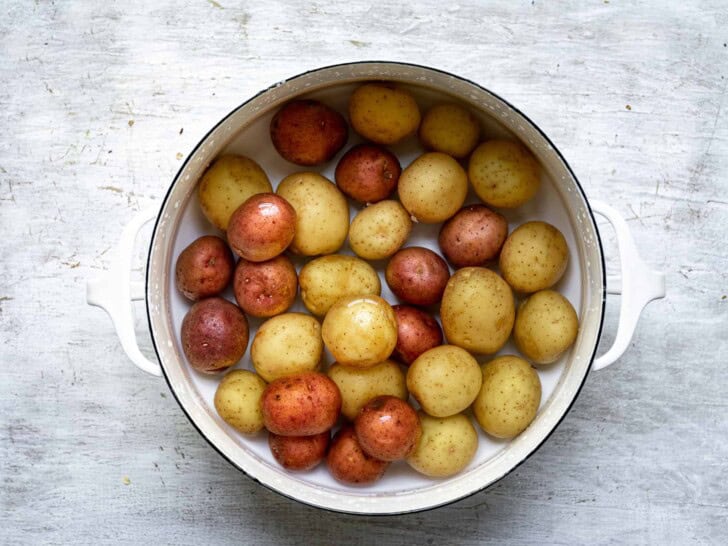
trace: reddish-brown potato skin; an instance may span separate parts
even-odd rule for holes
[[[346,143],[348,136],[348,126],[343,116],[329,107],[315,100],[296,100],[287,104],[276,113],[271,122],[270,133],[273,144],[276,149],[283,158],[298,165],[311,166],[323,163],[331,159]]]
[[[398,337],[396,346],[392,356],[401,363],[409,365],[421,354],[430,349],[441,345],[443,341],[442,329],[436,319],[424,311],[412,306],[399,304],[392,307],[397,318],[398,332]]]
[[[271,452],[278,463],[288,470],[303,471],[312,469],[322,461],[326,454],[330,439],[330,433],[328,430],[319,434],[308,436],[284,436],[269,432],[268,441]]]
[[[439,246],[447,260],[455,267],[480,266],[497,257],[508,235],[508,222],[504,216],[483,205],[471,205],[463,208],[443,224],[438,237]]]
[[[438,302],[441,298],[450,275],[449,269],[444,259],[434,252],[426,248],[420,247],[408,247],[397,252],[390,260],[385,271],[385,279],[390,288],[398,298],[407,303],[426,306]]]
[[[261,405],[265,427],[271,432],[285,436],[308,436],[321,433],[332,428],[339,416],[341,407],[341,396],[337,386],[327,375],[317,372],[305,372],[277,379],[268,384],[261,398]]]
[[[258,317],[270,317],[285,312],[293,303],[296,297],[298,284],[296,271],[290,259],[284,255],[280,255],[272,259],[262,262],[252,262],[241,258],[235,268],[233,286],[236,301],[246,314]]]
[[[177,259],[175,270],[175,283],[178,290],[188,299],[194,301],[219,294],[226,288],[232,276],[234,264],[232,253],[224,240],[216,236],[209,235],[200,237],[194,241],[181,252]]]
[[[390,463],[370,456],[363,451],[357,439],[356,434],[352,425],[345,425],[336,434],[332,440],[326,460],[329,471],[335,479],[345,484],[358,485],[370,484],[381,478]]]
[[[237,306],[225,299],[218,297],[211,297],[199,301],[192,305],[183,320],[181,328],[181,341],[184,354],[192,367],[198,371],[205,373],[217,373],[237,363],[244,354],[249,340],[248,322],[244,314]]]
[[[401,172],[401,166],[397,157],[386,149],[376,145],[363,143],[353,147],[342,156],[335,170],[335,180],[337,185],[342,192],[351,198],[362,203],[374,203],[386,199],[392,192],[396,186]]]
[[[421,435],[421,425],[416,411],[406,402],[394,396],[384,395],[373,398],[365,405],[359,413],[354,423],[355,432],[360,445],[365,453],[380,460],[393,461],[406,458],[414,449]]]
[[[295,209],[284,198],[272,193],[260,193],[252,196],[237,208],[231,217],[228,225],[227,238],[232,250],[240,257],[253,262],[260,262],[269,260],[280,254],[290,245],[295,233],[296,215]]]

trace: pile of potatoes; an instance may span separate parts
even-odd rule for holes
[[[281,107],[270,124],[271,143],[283,159],[303,168],[285,177],[275,187],[253,158],[225,154],[210,165],[198,184],[199,204],[205,216],[222,234],[195,239],[176,259],[176,287],[192,303],[181,325],[181,346],[190,365],[200,373],[223,373],[213,401],[221,419],[245,435],[267,431],[272,456],[286,469],[303,472],[324,461],[334,478],[346,484],[367,484],[379,479],[392,461],[404,460],[416,471],[434,478],[452,476],[469,465],[479,445],[473,418],[485,433],[497,438],[515,438],[535,419],[541,400],[541,384],[535,367],[556,362],[576,340],[579,319],[571,303],[553,288],[566,270],[570,252],[563,235],[554,226],[538,221],[525,222],[510,233],[506,212],[536,197],[540,183],[540,164],[520,142],[482,139],[480,122],[464,106],[454,103],[437,104],[422,115],[416,99],[404,88],[385,82],[362,83],[350,96],[348,118],[317,100],[295,100]],[[407,244],[414,223],[441,224],[437,242],[441,252]],[[404,168],[388,146],[416,137],[425,151]],[[325,166],[345,148],[351,129],[365,139],[339,156],[333,182],[312,168]],[[250,343],[251,369],[234,369],[249,345],[248,316],[264,319]],[[512,337],[520,354],[496,355]],[[381,297],[383,280],[399,301],[389,302]],[[289,312],[298,296],[309,313]],[[470,188],[482,202],[464,206]],[[231,285],[236,304],[220,296]],[[290,256],[306,257],[298,272]],[[360,207],[350,223],[349,203]],[[347,240],[353,255],[340,253]]]

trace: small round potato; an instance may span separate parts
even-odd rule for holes
[[[370,456],[363,451],[357,439],[353,426],[345,425],[333,437],[326,460],[329,471],[335,479],[343,483],[353,485],[361,485],[370,484],[380,479],[388,467],[390,463]]]
[[[431,305],[438,302],[441,298],[450,276],[450,272],[444,259],[434,252],[424,247],[407,247],[397,252],[390,260],[385,271],[385,279],[392,292],[404,302],[416,305]]]
[[[296,211],[295,235],[289,250],[299,255],[312,256],[334,253],[341,247],[346,239],[349,227],[349,206],[347,200],[334,184],[320,174],[312,172],[298,172],[285,177],[278,186],[276,192],[290,203]]]
[[[396,186],[401,172],[401,168],[398,158],[385,148],[373,144],[363,143],[352,148],[343,155],[335,170],[335,180],[338,187],[344,194],[361,203],[374,203],[387,198],[392,192]]]
[[[176,287],[185,297],[193,301],[219,294],[226,288],[232,276],[234,264],[232,253],[226,242],[217,236],[202,236],[195,240],[181,252],[176,261],[175,274]]]
[[[284,198],[272,193],[264,193],[254,195],[243,203],[232,215],[229,222],[227,234],[228,242],[237,255],[249,261],[260,262],[269,260],[282,253],[293,241],[297,220],[296,211]]]
[[[382,298],[372,295],[347,297],[339,300],[330,308],[323,321],[322,334],[325,345],[332,355],[339,363],[352,366],[367,367],[383,361],[389,357],[395,348],[397,340],[397,326],[395,314],[390,305]]]
[[[540,186],[540,168],[537,160],[525,146],[518,142],[498,140],[491,140],[481,144],[471,153],[468,169],[468,176],[478,197],[491,206],[505,208],[514,208],[523,204],[535,196]]]
[[[240,259],[235,269],[233,285],[234,294],[237,302],[244,312],[255,317],[270,317],[285,312],[293,304],[296,297],[298,285],[296,271],[290,259],[283,254],[264,262],[256,262]]]
[[[272,186],[265,172],[256,162],[244,156],[224,155],[214,161],[204,174],[199,182],[197,195],[202,211],[208,220],[219,229],[223,231],[227,230],[230,217],[238,207],[254,194],[272,192]]]
[[[398,188],[399,197],[406,210],[418,221],[424,223],[437,223],[442,222],[454,215],[463,204],[468,190],[468,180],[466,172],[455,159],[448,155],[438,152],[428,152],[420,156],[407,167],[403,171],[399,179]]]
[[[491,210],[483,205],[471,205],[463,208],[451,218],[443,224],[438,237],[439,246],[443,253],[450,263],[456,267],[480,266],[497,257],[508,235],[508,222],[504,216]]]
[[[419,137],[424,146],[435,151],[442,152],[457,158],[464,158],[474,149],[479,140],[480,128],[478,121],[466,108],[454,103],[445,103],[434,106],[424,115],[419,131]]]
[[[335,363],[328,369],[328,376],[338,385],[342,398],[342,415],[350,421],[354,420],[365,403],[378,395],[391,395],[406,401],[408,395],[404,374],[399,365],[389,359],[368,368],[353,367]]]
[[[349,116],[353,129],[367,139],[380,144],[393,144],[416,132],[419,126],[421,117],[418,105],[412,95],[403,88],[387,83],[368,83],[357,88],[351,95],[349,106]]]
[[[366,403],[356,418],[354,425],[357,438],[362,449],[369,455],[382,460],[389,461],[404,459],[413,451],[421,434],[421,429],[417,412],[406,402],[396,397],[384,395],[375,398]]]
[[[538,364],[549,364],[555,362],[575,342],[579,326],[577,314],[570,302],[562,295],[552,290],[542,290],[531,295],[518,306],[513,333],[515,343],[520,352],[531,361]]]
[[[323,351],[323,344],[321,336],[321,327],[318,321],[312,316],[301,313],[284,313],[269,319],[262,324],[256,334],[251,345],[251,358],[255,369],[262,378],[268,382],[289,375],[316,370],[320,363]]]
[[[480,368],[475,358],[462,348],[452,345],[443,345],[429,350],[418,357],[409,367],[406,378],[408,390],[418,402],[425,412],[435,417],[447,417],[465,410],[473,401],[480,390],[482,379]]]
[[[416,358],[426,351],[442,344],[443,340],[442,330],[436,319],[421,309],[407,305],[394,305],[393,309],[397,318],[398,330],[398,341],[392,356],[406,365],[411,364]]]
[[[562,233],[555,227],[545,222],[533,221],[521,225],[513,231],[504,244],[499,259],[499,266],[503,277],[516,292],[529,293],[551,287],[558,282],[566,271],[569,255],[569,249]]]
[[[497,352],[507,341],[511,333],[515,317],[515,309],[513,293],[507,283],[496,273],[488,269],[480,267],[467,267],[459,270],[451,277],[443,294],[440,312],[443,329],[448,342],[478,354],[489,354]]]
[[[478,444],[478,435],[470,420],[464,414],[458,414],[443,418],[432,417],[423,412],[419,412],[422,434],[413,452],[406,460],[413,469],[426,476],[434,478],[445,478],[456,474],[465,468],[472,460],[477,450]]]
[[[307,436],[283,436],[269,432],[268,441],[271,452],[278,463],[288,470],[301,471],[309,470],[315,467],[324,459],[330,440],[330,430],[318,434]]]
[[[528,362],[516,356],[506,355],[495,358],[482,366],[483,381],[481,389],[472,407],[475,416],[482,429],[489,434],[498,438],[513,438],[525,430],[535,417],[541,400],[541,384],[538,374]]]
[[[378,260],[390,257],[403,245],[409,236],[412,229],[412,222],[408,213],[399,202],[392,200],[385,200],[369,206],[360,211],[352,221],[349,232],[349,241],[351,249],[361,258],[369,260]]]
[[[232,370],[224,376],[217,388],[214,398],[214,405],[221,418],[227,423],[239,431],[246,434],[253,434],[264,428],[262,411],[260,407],[260,401],[266,385],[265,381],[255,373],[247,370]]]

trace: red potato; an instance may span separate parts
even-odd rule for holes
[[[504,216],[483,205],[471,205],[463,208],[443,224],[438,237],[439,246],[447,260],[455,267],[480,266],[497,257],[508,235],[508,222]]]
[[[343,483],[353,485],[364,485],[372,483],[381,478],[390,463],[370,456],[363,451],[357,439],[353,426],[347,425],[339,430],[332,440],[326,460],[329,471],[335,479]]]
[[[442,344],[443,340],[442,330],[436,319],[424,311],[412,306],[399,304],[392,307],[397,318],[398,332],[398,339],[393,355],[395,359],[407,365],[411,364],[419,355],[430,349]]]
[[[249,315],[257,317],[270,317],[285,312],[293,303],[296,297],[298,285],[297,274],[291,261],[286,255],[280,255],[272,259],[262,262],[252,262],[241,258],[236,266],[234,274],[233,287],[235,298],[241,308]]]
[[[376,145],[364,143],[355,146],[345,153],[337,165],[335,172],[335,180],[337,185],[342,192],[351,198],[362,203],[374,203],[386,199],[392,192],[396,186],[401,172],[401,166],[397,157],[386,149]]]
[[[175,274],[175,281],[177,289],[188,299],[194,301],[219,294],[226,288],[232,276],[234,264],[232,253],[224,240],[215,236],[202,236],[194,241],[181,252],[176,261]]]
[[[356,418],[354,425],[357,438],[362,449],[369,455],[382,460],[389,461],[404,459],[414,450],[421,435],[421,427],[417,413],[408,403],[396,397],[386,395],[377,397],[366,403]]]
[[[271,452],[278,463],[288,470],[301,471],[309,470],[315,467],[324,459],[330,440],[330,433],[328,430],[318,434],[307,436],[284,436],[269,432],[268,441]]]
[[[229,221],[227,233],[228,242],[237,255],[249,261],[258,262],[269,260],[282,253],[290,244],[294,237],[296,221],[296,213],[294,209],[284,198],[272,193],[261,193],[252,196],[236,209]]]
[[[440,300],[450,276],[450,272],[444,259],[434,252],[426,248],[420,247],[408,247],[397,252],[390,260],[385,271],[385,278],[387,283],[396,296],[405,302],[417,305],[432,305]]]

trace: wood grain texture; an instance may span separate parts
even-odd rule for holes
[[[724,1],[646,2],[631,6],[619,1],[437,2],[303,2],[159,1],[152,4],[136,0],[107,6],[105,2],[5,2],[0,20],[0,444],[0,543],[439,544],[724,544],[728,542],[728,412],[726,368],[728,349],[728,103],[728,11]],[[106,315],[84,303],[85,280],[106,269],[122,228],[137,210],[160,201],[183,158],[214,123],[243,100],[272,83],[316,66],[365,59],[401,60],[438,67],[477,81],[515,104],[541,126],[566,156],[589,196],[609,202],[626,215],[644,260],[666,273],[669,297],[646,308],[628,353],[610,369],[592,375],[563,424],[534,456],[489,490],[442,509],[414,515],[382,518],[343,516],[305,507],[258,486],[226,463],[189,424],[163,381],[144,376],[127,362]],[[610,300],[603,349],[613,337],[618,309]]]

